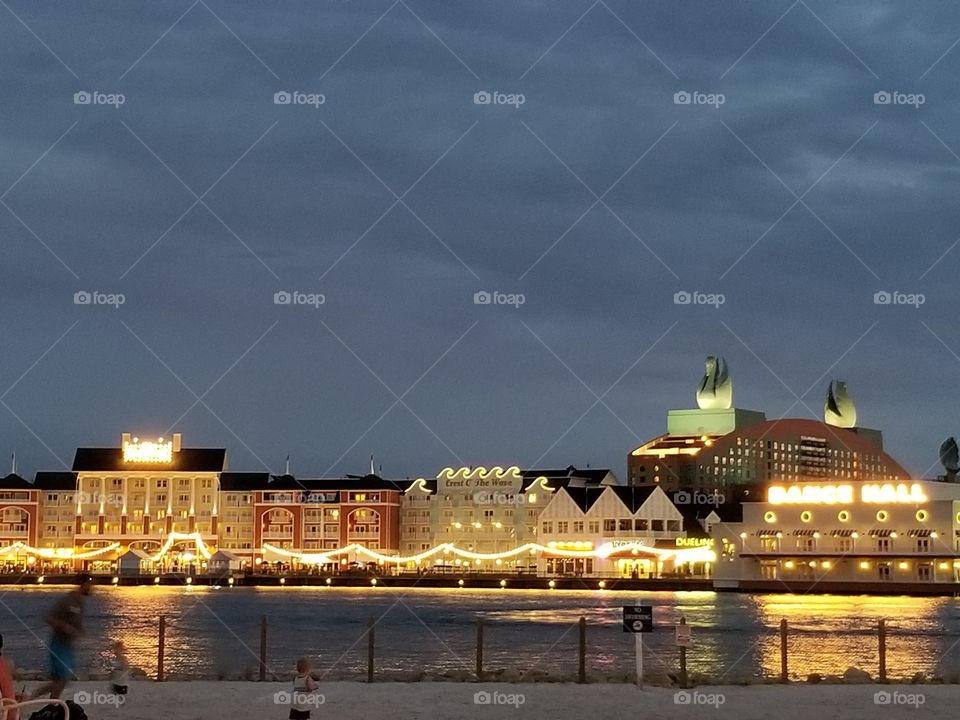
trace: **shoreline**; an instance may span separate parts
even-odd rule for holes
[[[755,595],[768,594],[831,595],[870,595],[936,597],[960,597],[960,583],[915,583],[800,581],[751,581],[727,585],[715,585],[712,580],[700,578],[663,578],[549,577],[485,575],[414,576],[308,575],[189,575],[176,573],[157,576],[147,575],[130,576],[94,575],[96,585],[129,587],[172,586],[223,587],[389,588],[527,590],[627,591],[710,592]],[[75,575],[67,573],[54,575],[24,574],[0,575],[0,586],[42,587],[49,586],[67,586],[75,583]]]

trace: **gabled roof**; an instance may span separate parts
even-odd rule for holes
[[[565,492],[584,513],[588,512],[590,508],[594,505],[604,492],[607,487],[573,487],[567,486],[562,488],[562,492]]]
[[[637,512],[650,496],[657,488],[657,486],[610,486],[610,488],[620,499],[632,514]]]
[[[268,472],[225,472],[220,475],[220,487],[221,491],[234,492],[250,492],[268,488],[271,476]]]
[[[176,472],[222,472],[226,466],[226,450],[222,448],[185,448],[173,453],[173,460],[169,463],[140,463],[124,462],[121,448],[77,448],[72,470],[76,472],[112,472],[161,469]]]
[[[75,491],[77,483],[77,474],[69,471],[40,471],[35,474],[34,486],[39,490]]]
[[[0,489],[31,490],[37,489],[30,483],[17,474],[15,473],[11,473],[0,479]]]
[[[271,482],[263,489],[270,491],[274,490],[283,491],[291,490],[296,491],[340,491],[363,490],[389,490],[402,492],[407,486],[406,482],[386,480],[376,475],[369,474],[364,476],[348,476],[340,478],[297,478],[291,475],[272,476]]]
[[[556,489],[561,487],[576,486],[584,487],[597,486],[608,476],[612,474],[612,470],[605,468],[589,468],[581,470],[571,465],[563,469],[530,469],[521,471],[522,481],[521,489],[523,493],[541,477],[546,478],[549,486]]]

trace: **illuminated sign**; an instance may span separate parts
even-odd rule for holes
[[[861,489],[861,500],[865,503],[903,503],[914,504],[927,502],[928,498],[920,485],[915,483],[910,485],[904,483],[892,484],[871,484],[863,485]]]
[[[850,484],[840,485],[808,485],[800,483],[788,487],[780,486],[772,486],[768,488],[768,502],[772,504],[853,504],[856,496],[855,486]],[[864,503],[875,504],[918,504],[928,502],[928,497],[918,483],[909,484],[903,483],[885,483],[883,484],[864,484],[859,486],[859,500]]]
[[[131,440],[124,440],[122,446],[123,462],[140,463],[170,463],[173,459],[173,443],[169,441],[165,442],[160,437],[156,442],[139,440],[138,437]]]
[[[679,537],[675,539],[676,547],[681,548],[713,547],[715,541],[711,538],[689,538]]]
[[[778,486],[771,486],[768,490],[768,502],[772,504],[851,504],[854,500],[854,490],[852,485],[824,485],[826,486],[797,484],[788,487]]]

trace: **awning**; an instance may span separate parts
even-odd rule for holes
[[[832,537],[851,537],[855,531],[850,529],[836,529],[830,533]]]

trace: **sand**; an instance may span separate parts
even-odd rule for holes
[[[440,720],[518,718],[565,720],[639,717],[648,718],[727,718],[739,720],[861,720],[865,718],[953,718],[960,692],[957,685],[790,685],[702,687],[677,700],[677,690],[613,684],[586,684],[396,683],[322,682],[323,703],[317,701],[311,717],[344,720],[409,719]],[[81,691],[90,720],[139,720],[282,719],[288,718],[287,683],[218,682],[209,681],[156,683],[147,681],[132,683],[127,701],[122,707],[112,706],[107,683],[77,683],[68,689],[67,698]]]

